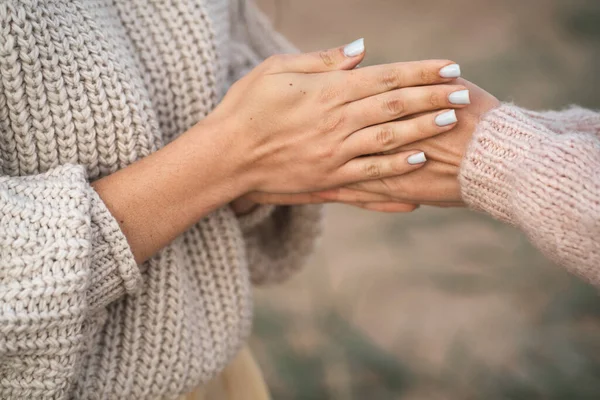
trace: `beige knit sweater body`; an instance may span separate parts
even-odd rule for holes
[[[253,6],[225,0],[0,0],[0,399],[142,399],[173,398],[214,377],[235,354],[248,333],[251,321],[251,283],[282,279],[297,267],[311,248],[318,223],[318,207],[261,208],[239,221],[227,207],[211,214],[142,266],[138,266],[118,225],[88,182],[127,166],[159,148],[206,116],[222,98],[228,86],[269,54],[291,50],[290,46],[272,30]]]

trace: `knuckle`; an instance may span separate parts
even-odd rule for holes
[[[432,70],[425,65],[423,65],[420,74],[420,78],[423,84],[431,84],[436,82],[439,78],[438,74],[437,72]]]
[[[345,117],[343,113],[328,113],[323,120],[321,130],[326,133],[330,133],[335,131],[343,125],[345,121]]]
[[[316,160],[319,161],[333,158],[336,154],[336,149],[332,146],[323,146],[318,150],[317,155],[318,159]]]
[[[386,89],[389,90],[395,89],[401,87],[401,80],[400,75],[398,71],[394,71],[392,70],[382,74],[381,81],[382,86]]]
[[[401,115],[404,111],[404,104],[403,100],[398,98],[393,98],[395,99],[387,99],[383,102],[383,106],[384,110],[393,116],[397,116]]]
[[[374,163],[367,163],[364,168],[364,172],[365,176],[371,179],[378,178],[382,176],[381,168],[378,164]]]
[[[382,147],[387,148],[393,145],[395,141],[395,132],[391,126],[387,125],[383,125],[377,130],[376,135],[376,142]]]
[[[336,63],[336,59],[332,52],[330,51],[324,51],[326,50],[318,52],[318,54],[321,60],[325,66],[330,67],[334,66]]]
[[[429,104],[433,107],[437,107],[441,105],[443,96],[437,91],[433,89],[429,95]]]

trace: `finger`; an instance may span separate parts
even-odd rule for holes
[[[276,55],[271,57],[264,62],[264,67],[271,73],[295,72],[298,73],[315,73],[332,71],[337,70],[347,70],[354,69],[364,58],[365,52],[364,39],[360,39],[345,46],[327,50],[301,54],[292,54]]]
[[[400,202],[425,204],[423,203],[452,202],[460,202],[460,189],[458,180],[437,172],[445,170],[445,165],[432,160],[427,162],[427,169],[404,175],[378,180],[366,180],[362,182],[346,185],[350,189],[386,195]],[[438,178],[431,178],[435,176]]]
[[[328,202],[328,200],[313,193],[283,194],[278,194],[259,192],[254,192],[246,196],[250,199],[255,202],[260,204],[283,205],[315,204],[318,204]]]
[[[422,205],[431,206],[441,208],[462,208],[466,207],[465,203],[461,202],[424,202],[426,203],[422,203]]]
[[[361,128],[368,126],[379,124],[419,113],[449,108],[463,108],[470,103],[469,92],[463,85],[434,85],[428,86],[403,88],[374,96],[347,104],[345,112],[350,123]]]
[[[332,202],[353,203],[385,202],[393,202],[396,200],[387,195],[342,187],[314,193],[324,200]]]
[[[410,204],[399,203],[389,202],[376,202],[374,203],[348,203],[348,204],[364,209],[371,211],[390,213],[406,213],[414,211],[420,207],[418,205]]]
[[[336,182],[333,186],[343,186],[355,182],[361,182],[367,180],[382,179],[388,177],[402,175],[416,170],[422,167],[427,160],[424,152],[414,151],[406,151],[395,154],[363,157],[356,158],[348,162],[335,172],[333,177]]]
[[[406,62],[389,64],[366,67],[347,72],[344,82],[345,90],[344,94],[346,102],[354,101],[390,91],[406,87],[420,86],[447,83],[459,77],[461,73],[459,65],[449,60],[426,60],[428,61]]]
[[[437,135],[450,130],[456,125],[457,121],[455,110],[446,110],[444,111],[424,114],[414,118],[371,126],[358,131],[347,137],[342,144],[342,148],[341,152],[348,160],[359,156],[384,152],[421,140]]]

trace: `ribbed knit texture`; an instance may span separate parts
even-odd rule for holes
[[[142,399],[175,398],[215,376],[231,360],[250,330],[252,306],[250,282],[279,281],[298,268],[311,248],[319,220],[319,207],[261,207],[239,221],[228,207],[209,215],[142,266],[136,264],[120,227],[88,183],[130,164],[163,146],[207,115],[219,102],[229,85],[270,54],[294,50],[274,32],[253,5],[224,0],[6,0],[0,2],[0,399]]]
[[[494,217],[514,225],[525,232],[531,240],[545,255],[595,285],[600,285],[600,113],[578,108],[573,108],[559,112],[536,112],[525,110],[509,104],[505,104],[485,115],[477,128],[461,168],[460,180],[464,199],[472,208],[490,213]]]

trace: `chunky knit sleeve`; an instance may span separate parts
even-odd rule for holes
[[[284,207],[260,206],[251,213],[240,218],[240,222],[245,238],[252,281],[257,284],[282,281],[300,268],[313,248],[314,242],[320,231],[321,207],[316,205]],[[274,30],[267,18],[255,5],[252,0],[232,0],[232,47],[230,65],[230,78],[232,82],[238,80],[266,58],[274,54],[298,52],[299,51],[281,35]]]
[[[45,337],[44,328],[51,326],[68,325],[89,315],[127,293],[134,292],[140,285],[140,273],[127,242],[118,225],[99,197],[87,182],[83,166],[65,165],[53,169],[43,174],[23,177],[0,177],[0,333],[0,359],[3,352],[26,344],[16,339],[28,337],[35,341],[35,337]],[[58,336],[55,340],[72,340],[73,338]],[[6,341],[13,344],[7,350]]]
[[[595,284],[600,284],[600,114],[576,108],[561,112],[536,113],[509,104],[505,104],[482,117],[461,167],[460,181],[464,200],[473,208],[487,212],[496,218],[514,225],[523,230],[535,245],[547,256],[576,274]]]

